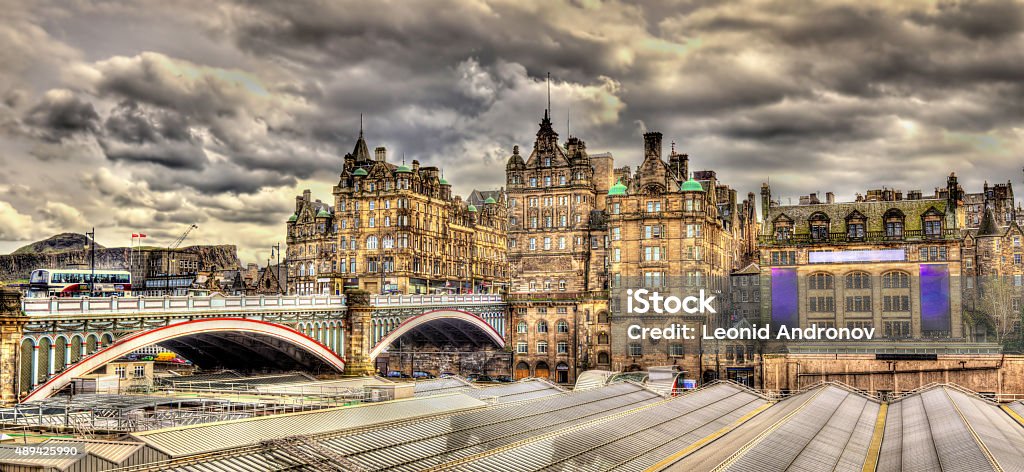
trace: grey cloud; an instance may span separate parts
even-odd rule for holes
[[[30,131],[26,147],[40,157],[77,156],[89,149],[66,136],[95,136],[96,159],[79,165],[100,166],[138,186],[103,181],[116,189],[98,193],[96,205],[113,203],[147,211],[120,217],[127,222],[153,214],[162,232],[203,217],[231,228],[262,228],[249,242],[278,237],[290,206],[263,194],[295,192],[297,184],[327,187],[337,179],[341,156],[352,149],[362,112],[369,146],[387,146],[392,163],[405,157],[444,168],[457,193],[505,184],[502,172],[494,172],[516,144],[528,152],[546,103],[543,83],[546,72],[553,73],[553,119],[563,141],[567,138],[566,113],[571,107],[572,134],[586,140],[590,153],[613,151],[618,165],[638,165],[643,153],[636,122],[641,122],[690,154],[693,169],[712,169],[744,195],[770,176],[779,196],[794,196],[812,191],[836,191],[842,199],[871,186],[930,189],[955,170],[967,186],[1019,173],[1024,105],[1024,7],[1012,1],[905,3],[884,2],[778,2],[681,0],[673,2],[462,2],[401,3],[329,2],[226,2],[214,8],[195,0],[153,5],[80,3],[42,22],[82,51],[63,51],[64,68],[48,76],[67,83],[26,88],[38,74],[19,65],[13,79],[0,72],[0,84],[19,84],[26,92],[7,101]],[[42,110],[25,113],[51,87],[69,88],[70,121]],[[142,41],[137,31],[116,30],[127,19],[156,33]],[[175,18],[172,27],[155,24],[150,8]],[[20,40],[17,58],[32,57],[31,41]],[[31,38],[47,38],[46,29],[35,27]],[[46,50],[71,49],[49,41]],[[95,39],[95,24],[104,25],[101,39]],[[33,175],[16,164],[18,175]]]
[[[90,132],[98,130],[99,116],[91,103],[81,99],[76,95],[67,90],[52,90],[43,97],[41,101],[29,110],[24,119],[25,123],[37,129],[43,139],[53,142],[58,142],[77,134]]]
[[[174,142],[162,142],[158,143],[146,142],[139,144],[127,143],[114,140],[101,140],[100,144],[109,160],[116,162],[143,163],[151,163],[170,169],[185,169],[195,171],[203,171],[207,169],[208,159],[203,149],[192,143]]]

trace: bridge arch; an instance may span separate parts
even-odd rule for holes
[[[438,309],[407,318],[388,332],[374,347],[368,356],[371,360],[376,358],[390,345],[405,335],[426,327],[441,325],[465,333],[463,326],[468,328],[500,348],[505,346],[504,337],[498,331],[477,315],[460,310],[448,309]]]
[[[215,353],[211,351],[205,354],[213,357],[230,355],[243,362],[250,360],[244,353],[233,353],[237,349],[251,348],[256,354],[255,346],[277,350],[276,357],[296,362],[307,362],[330,367],[340,372],[344,370],[345,360],[325,345],[298,331],[287,326],[263,321],[240,318],[211,318],[187,321],[133,334],[116,341],[110,346],[86,357],[63,372],[51,378],[29,394],[23,401],[39,400],[48,397],[62,388],[74,378],[83,376],[106,364],[143,347],[155,344],[168,344],[175,347],[175,351],[192,349],[193,353],[201,357],[206,349],[222,349]]]

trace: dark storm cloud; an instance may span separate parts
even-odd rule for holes
[[[642,157],[641,127],[664,132],[666,151],[673,140],[696,169],[712,169],[743,196],[769,178],[781,197],[832,190],[843,198],[879,185],[929,191],[954,170],[968,188],[1019,174],[1024,119],[1024,6],[1010,1],[955,2],[780,2],[679,0],[670,2],[439,1],[435,2],[223,2],[214,7],[196,0],[139,4],[80,3],[55,6],[21,36],[0,28],[0,38],[9,38],[18,78],[0,77],[10,90],[24,90],[0,106],[0,131],[22,127],[36,140],[26,147],[38,158],[86,153],[91,135],[98,158],[87,165],[109,167],[101,197],[125,207],[124,222],[156,219],[170,235],[173,225],[206,218],[229,226],[258,225],[276,237],[298,185],[319,185],[324,200],[359,132],[360,113],[369,147],[387,146],[390,161],[411,160],[443,168],[458,193],[504,185],[501,168],[515,144],[528,155],[546,102],[545,74],[551,72],[553,120],[563,142],[570,133],[586,140],[589,152],[613,151],[617,165],[637,165]],[[64,66],[34,73],[23,58],[47,56],[32,50],[33,43],[61,53]],[[81,51],[70,50],[45,34],[51,29]]]
[[[77,134],[92,132],[98,129],[99,116],[91,103],[83,100],[66,90],[54,90],[44,96],[42,100],[29,110],[24,119],[25,123],[35,128],[43,139],[53,142],[57,142]]]
[[[193,139],[187,120],[183,115],[165,110],[161,110],[150,116],[135,101],[127,100],[121,102],[109,115],[104,123],[104,127],[110,137],[121,141],[139,144],[156,142],[163,139],[178,141],[188,141]]]

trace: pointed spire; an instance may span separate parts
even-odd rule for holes
[[[546,116],[551,110],[551,104],[550,83],[550,72],[548,72],[547,75],[547,105]]]
[[[357,162],[371,160],[368,148],[364,138],[363,123],[363,115],[360,113],[360,128],[359,135],[352,154]]]

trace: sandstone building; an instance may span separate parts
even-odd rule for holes
[[[772,325],[876,328],[878,338],[894,340],[921,339],[962,339],[961,306],[961,225],[963,221],[962,192],[955,176],[951,174],[944,191],[927,198],[912,192],[906,200],[896,191],[872,192],[854,202],[778,205],[771,201],[770,186],[762,186],[764,222],[760,242],[762,282],[762,313],[769,314]]]
[[[347,286],[365,290],[373,294],[388,293],[424,294],[429,293],[486,293],[502,290],[508,280],[506,200],[503,194],[487,198],[480,208],[452,195],[451,186],[436,167],[422,167],[414,159],[411,166],[388,163],[385,148],[377,147],[372,157],[361,131],[353,151],[345,156],[338,184],[333,188],[334,206],[311,200],[308,192],[297,198],[295,214],[288,220],[288,280],[290,293],[339,293]]]
[[[672,150],[667,161],[662,157],[662,133],[645,133],[643,161],[633,173],[627,168],[618,172],[617,183],[609,190],[606,207],[608,217],[611,300],[611,326],[613,367],[618,370],[645,370],[652,366],[675,365],[693,379],[702,374],[701,361],[705,354],[721,346],[705,346],[700,338],[685,340],[631,339],[627,333],[630,326],[663,327],[676,323],[691,326],[699,333],[703,325],[728,326],[730,274],[753,259],[752,248],[756,225],[751,202],[739,203],[734,190],[719,181],[714,171],[690,171],[689,156]],[[715,299],[712,304],[715,313],[641,314],[630,313],[623,304],[629,289],[642,288],[681,298],[704,292]]]
[[[512,274],[510,293],[515,374],[517,378],[536,376],[560,382],[573,382],[578,372],[594,368],[611,369],[610,331],[607,304],[607,233],[604,225],[603,202],[612,180],[612,158],[610,154],[588,155],[585,142],[571,136],[562,147],[558,142],[558,134],[554,131],[549,115],[545,111],[531,153],[524,159],[517,145],[507,163],[506,172],[509,212],[509,258]]]
[[[701,171],[688,181],[688,156],[673,151],[667,163],[662,157],[661,133],[646,133],[644,159],[634,174],[628,166],[616,169],[611,154],[588,155],[584,141],[570,136],[562,146],[546,112],[529,156],[524,159],[516,146],[506,166],[510,213],[509,256],[512,268],[512,323],[517,377],[538,376],[561,382],[572,381],[578,373],[588,369],[641,370],[651,366],[676,365],[697,375],[702,348],[699,344],[627,342],[626,329],[636,318],[625,315],[617,302],[627,288],[647,286],[661,291],[706,289],[720,295],[728,291],[727,274],[752,260],[756,227],[752,200],[738,205],[734,190],[719,183],[714,171]],[[704,324],[707,320],[702,316],[676,316],[677,321]],[[643,322],[658,323],[651,316]]]

